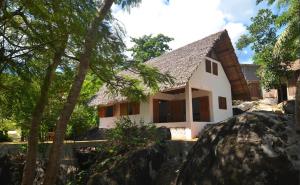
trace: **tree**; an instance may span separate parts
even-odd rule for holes
[[[268,89],[281,83],[281,78],[285,76],[287,72],[287,68],[291,63],[300,57],[300,2],[297,0],[257,0],[257,4],[265,1],[270,5],[276,3],[279,10],[280,10],[278,15],[274,15],[271,10],[260,10],[255,18],[251,18],[252,24],[247,28],[250,34],[242,35],[237,44],[238,50],[249,46],[250,44],[255,53],[253,58],[255,63],[259,64],[262,72],[260,74],[262,77],[263,83]],[[299,85],[297,85],[296,102],[295,106],[296,122],[299,126],[300,118],[300,112],[298,111],[300,106]],[[263,11],[269,13],[262,14]],[[297,84],[299,84],[300,77]]]
[[[51,148],[50,158],[46,171],[45,184],[54,184],[56,179],[60,156],[67,125],[74,109],[85,77],[89,69],[97,76],[102,83],[106,83],[110,90],[133,99],[139,99],[144,98],[148,95],[144,90],[154,91],[158,89],[158,83],[168,83],[172,81],[170,76],[166,74],[160,74],[157,70],[139,62],[129,62],[124,53],[125,46],[122,40],[124,33],[116,21],[109,12],[112,1],[87,1],[83,0],[67,1],[19,1],[5,1],[0,13],[1,25],[1,45],[0,56],[3,62],[0,63],[0,79],[9,79],[9,81],[0,81],[0,101],[5,102],[5,111],[0,111],[5,117],[26,117],[26,129],[30,130],[28,155],[24,172],[23,184],[32,184],[35,173],[36,145],[40,131],[40,124],[44,123],[42,129],[51,127],[51,121],[56,120],[55,140]],[[120,1],[115,2],[121,7],[125,9],[138,4],[139,0]],[[120,72],[126,70],[139,75],[140,79]],[[9,106],[12,101],[20,102],[11,112]],[[25,85],[15,86],[15,82]],[[85,91],[80,94],[86,96]],[[55,60],[60,61],[54,65]],[[27,129],[30,124],[32,129]],[[30,90],[28,94],[24,94],[28,90]],[[15,96],[9,94],[17,95],[18,101]],[[46,114],[42,115],[46,109]],[[14,92],[15,88],[19,91]]]
[[[134,46],[128,50],[132,52],[132,56],[134,60],[144,62],[161,55],[167,51],[171,50],[168,44],[169,42],[173,40],[173,38],[171,38],[162,34],[158,34],[157,36],[149,35],[145,35],[139,38],[131,38],[131,42],[134,42]]]
[[[101,56],[101,60],[98,59],[99,55],[94,54],[101,52],[104,41],[104,46],[105,44],[106,35],[103,35],[104,29],[111,32],[111,28],[105,27],[110,25],[108,21],[102,24],[108,14],[109,16],[110,9],[114,1],[112,0],[103,0],[96,15],[91,22],[84,39],[84,46],[79,58],[79,64],[77,68],[77,73],[75,77],[70,90],[68,96],[56,125],[54,141],[49,154],[49,162],[46,169],[46,173],[44,181],[44,185],[50,185],[55,184],[56,179],[60,162],[60,158],[68,122],[76,104],[85,77],[90,66],[99,74],[98,77],[109,86],[111,90],[115,90],[126,96],[136,95],[136,98],[146,97],[141,84],[142,83],[151,89],[158,89],[158,82],[171,82],[171,77],[166,74],[161,74],[155,69],[142,64],[139,62],[128,62],[124,59],[124,55],[119,55],[118,52],[111,54],[104,50],[103,52],[107,55]],[[129,8],[134,5],[136,5],[141,1],[137,0],[127,1],[122,0],[114,2],[124,8]],[[119,74],[120,71],[126,69],[132,72],[135,72],[141,76],[141,79],[135,79]],[[111,50],[118,49],[119,44],[118,39],[108,39],[108,44]],[[114,47],[114,40],[115,40],[116,47]],[[112,31],[109,35],[113,35]],[[107,18],[112,18],[108,16]]]
[[[243,35],[240,38],[237,43],[237,48],[242,49],[250,45],[252,50],[255,52],[253,58],[254,62],[260,66],[259,70],[260,70],[259,74],[261,78],[262,83],[266,89],[277,88],[281,85],[281,78],[286,76],[287,67],[285,65],[281,65],[281,62],[274,57],[273,56],[272,52],[277,38],[276,33],[278,29],[275,25],[275,23],[277,16],[273,14],[270,9],[261,9],[255,17],[251,18],[252,24],[247,27],[249,34]]]
[[[32,71],[36,76],[41,77],[41,85],[40,94],[32,108],[31,124],[28,142],[28,151],[23,175],[22,184],[32,184],[35,173],[37,146],[41,121],[44,110],[48,101],[48,96],[51,84],[54,78],[58,66],[62,65],[63,57],[68,58],[67,52],[76,55],[76,50],[80,50],[82,43],[81,39],[87,26],[86,21],[89,17],[95,13],[96,9],[93,3],[80,0],[71,2],[67,1],[36,2],[28,1],[21,1],[5,2],[1,10],[2,30],[1,35],[3,42],[1,56],[5,59],[0,72],[4,72],[8,75],[15,74],[19,76],[31,78],[27,73]],[[25,70],[29,62],[33,62],[37,66],[41,66],[40,70],[29,66],[29,70]],[[72,67],[72,62],[67,62],[67,66]],[[49,62],[48,58],[53,58]],[[34,60],[30,59],[33,55]],[[43,71],[40,74],[39,70]]]

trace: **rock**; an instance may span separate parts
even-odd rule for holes
[[[6,154],[6,155],[0,157],[0,179],[1,185],[17,185],[21,184],[22,172],[24,165],[25,156],[17,154],[18,155],[10,155]]]
[[[236,101],[235,105],[232,107],[238,109],[239,109],[239,110],[244,112],[250,109],[258,103],[255,101],[249,101],[241,102],[240,100],[238,105]]]
[[[176,179],[178,175],[181,165],[182,165],[180,161],[172,160],[169,161],[164,163],[163,163],[161,167],[155,180],[154,185],[176,185]]]
[[[25,155],[20,153],[12,155],[10,153],[0,157],[0,184],[3,185],[17,185],[21,184],[23,170],[25,162]],[[56,185],[62,185],[67,184],[72,177],[75,173],[76,169],[75,166],[71,165],[67,165],[61,164]],[[42,185],[43,180],[45,175],[45,162],[41,160],[37,160],[36,167],[36,173],[35,178],[33,184],[36,185]]]
[[[277,105],[281,107],[282,107],[283,111],[285,112],[283,113],[290,114],[294,114],[295,112],[295,100],[288,100],[290,101],[285,101]]]
[[[240,109],[241,108],[234,107],[233,110],[233,115],[238,115],[243,113],[246,112]]]
[[[117,185],[122,184],[139,185],[143,184],[144,185],[149,185],[153,184],[155,180],[159,170],[161,167],[162,163],[166,160],[166,156],[163,147],[156,145],[152,147],[143,148],[127,154],[124,156],[119,156],[110,161],[110,164],[108,168],[101,172],[96,172],[89,178],[88,185]]]
[[[253,112],[251,113],[245,113],[230,119],[225,122],[218,123],[204,131],[197,142],[189,153],[186,161],[183,165],[178,176],[177,185],[269,185],[299,185],[299,172],[294,166],[285,150],[288,140],[286,132],[287,125],[285,117],[270,113],[264,112]]]

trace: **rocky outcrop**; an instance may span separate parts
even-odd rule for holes
[[[291,159],[291,156],[287,154],[286,149],[289,144],[289,137],[287,134],[288,123],[286,117],[266,112],[254,112],[252,113],[245,113],[213,126],[205,130],[201,135],[199,139],[190,152],[180,171],[177,181],[177,185],[251,185],[255,184],[260,185],[299,185],[299,173]]]
[[[0,157],[0,184],[3,185],[20,185],[21,183],[22,178],[22,174],[25,162],[25,155],[20,153],[19,154],[15,154],[13,155],[7,154]],[[56,185],[63,185],[68,183],[71,178],[75,173],[76,169],[73,165],[69,165],[61,164],[60,169]],[[33,184],[36,185],[40,185],[42,184],[45,173],[45,162],[38,159],[37,163],[35,179]]]
[[[22,172],[24,165],[25,156],[24,158],[24,155],[15,154],[17,155],[4,155],[0,157],[0,179],[1,185],[19,185],[21,182]]]
[[[155,180],[159,170],[162,164],[166,159],[166,154],[165,156],[164,148],[156,145],[157,146],[146,148],[140,149],[136,151],[128,153],[124,156],[117,156],[113,159],[110,160],[110,164],[111,163],[107,169],[101,172],[97,172],[92,175],[88,181],[88,185],[117,185],[122,184],[138,185],[142,184],[145,185],[149,185],[153,184]]]
[[[295,112],[295,100],[288,100],[290,101],[285,101],[280,103],[279,105],[278,103],[278,107],[282,109],[285,114],[294,114]]]
[[[246,102],[240,101],[234,101],[233,104],[233,115],[239,115],[249,110],[254,107],[254,106],[258,104],[258,102],[256,101],[244,101]]]
[[[189,151],[195,142],[193,141],[166,141],[161,143],[146,147],[134,150],[126,154],[108,158],[108,157],[99,156],[98,160],[95,160],[94,165],[88,167],[90,170],[88,175],[88,184],[93,185],[95,184],[100,185],[116,184],[141,185],[170,185],[176,184],[176,180],[179,170]]]

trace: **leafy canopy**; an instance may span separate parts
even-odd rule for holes
[[[256,16],[251,18],[252,23],[247,27],[248,33],[241,36],[237,43],[237,48],[241,50],[249,46],[254,52],[253,61],[260,66],[258,73],[261,78],[261,80],[266,89],[275,88],[279,86],[284,78],[289,75],[288,68],[290,61],[294,61],[299,58],[300,52],[300,4],[299,0],[266,0],[269,5],[275,4],[276,2],[279,14],[274,14],[270,8],[267,8],[259,10]],[[257,0],[257,4],[258,4],[265,0]]]
[[[131,40],[134,44],[134,46],[128,50],[132,52],[132,56],[135,61],[139,61],[144,62],[161,55],[167,51],[171,50],[168,44],[170,42],[175,39],[169,37],[162,34],[158,34],[157,36],[149,35],[145,35],[139,38],[131,38]]]

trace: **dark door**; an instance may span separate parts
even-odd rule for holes
[[[286,84],[282,84],[280,87],[280,88],[277,89],[278,93],[278,103],[282,102],[283,101],[287,100],[287,85]]]
[[[160,100],[159,103],[159,123],[168,122],[169,105],[168,107],[169,104],[168,101]]]
[[[193,110],[193,121],[202,121],[209,122],[210,120],[209,102],[209,98],[208,96],[204,96],[204,97],[193,98],[192,102]]]
[[[192,101],[193,118],[193,121],[198,121],[202,120],[200,118],[200,98],[193,98]]]
[[[205,97],[200,97],[200,121],[205,121],[209,122],[210,120],[209,102],[209,97],[207,96],[203,96]]]

